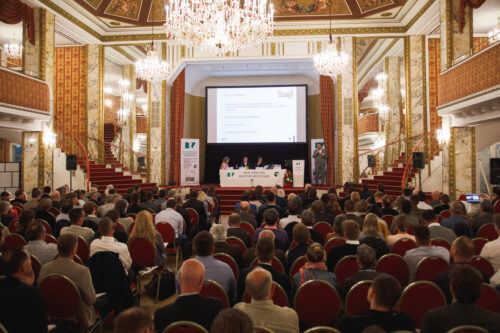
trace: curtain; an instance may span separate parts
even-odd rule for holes
[[[184,115],[185,84],[185,69],[176,78],[173,84],[171,95],[170,122],[170,150],[171,154],[170,161],[170,169],[169,180],[174,181],[178,184],[180,184],[180,152],[181,138],[183,137]]]
[[[33,10],[32,8],[23,3],[19,0],[0,0],[0,21],[9,24],[16,24],[22,21],[26,22],[28,33],[28,38],[31,44],[35,45],[35,26]]]
[[[0,139],[0,162],[10,162],[10,143],[8,140],[4,139]]]
[[[147,93],[147,81],[136,78],[136,90],[143,88],[144,93],[148,94]]]
[[[472,9],[477,9],[487,0],[461,0],[460,9],[460,33],[463,33],[463,28],[465,25],[465,12],[466,6],[470,7],[472,11]]]
[[[327,170],[326,172],[328,185],[333,185],[335,181],[334,154],[335,150],[334,143],[334,95],[334,87],[332,78],[327,76],[320,76],[320,101],[321,117],[325,147],[328,156],[327,161]]]

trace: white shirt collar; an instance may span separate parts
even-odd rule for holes
[[[357,245],[361,244],[360,243],[359,240],[346,240],[346,244]]]
[[[431,223],[427,226],[430,227],[435,226],[439,226],[441,225],[437,222],[432,222],[434,223]]]

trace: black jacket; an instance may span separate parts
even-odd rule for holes
[[[198,213],[199,219],[199,229],[202,230],[209,230],[209,226],[207,222],[207,217],[205,208],[203,203],[202,202],[195,199],[189,199],[183,204],[182,208],[187,209],[185,208],[190,208],[194,209]]]
[[[227,237],[236,237],[242,240],[248,248],[251,246],[251,241],[248,232],[243,229],[230,227],[230,228],[227,229]]]
[[[286,275],[281,273],[274,269],[271,265],[263,264],[256,265],[265,269],[271,273],[273,281],[277,282],[284,290],[286,294],[290,297],[291,293],[290,281]],[[244,294],[246,285],[245,284],[246,278],[249,273],[254,269],[254,267],[250,267],[240,271],[237,283],[238,299],[242,301]]]
[[[348,243],[336,246],[331,249],[326,262],[328,269],[328,271],[333,272],[334,269],[336,264],[345,256],[350,255],[355,255],[357,252],[357,247],[360,245],[350,244],[346,244]]]
[[[399,331],[400,330],[411,331],[415,330],[414,324],[412,318],[406,314],[371,310],[369,310],[365,315],[355,316],[345,315],[340,321],[337,328],[342,332],[354,333],[361,332],[367,327],[374,325],[379,326],[387,332]]]

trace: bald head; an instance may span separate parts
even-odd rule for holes
[[[270,230],[262,230],[259,235],[258,238],[258,239],[265,238],[269,238],[273,240],[274,243],[275,238],[275,234]]]
[[[270,272],[260,267],[256,267],[247,275],[246,280],[246,285],[248,292],[253,299],[258,300],[266,300],[271,299],[274,291],[272,284],[272,277]]]
[[[242,201],[240,204],[240,210],[243,211],[249,211],[250,207],[250,206],[249,202],[245,201]]]
[[[440,191],[436,191],[438,190],[434,191],[433,191],[431,195],[432,200],[439,200],[440,196]]]
[[[199,293],[202,289],[205,273],[205,269],[202,263],[195,259],[190,259],[185,261],[181,267],[179,274],[179,278],[181,290],[181,294],[192,293]]]

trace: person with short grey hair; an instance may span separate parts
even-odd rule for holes
[[[451,216],[441,221],[441,225],[451,229],[455,232],[456,236],[461,236],[463,235],[468,237],[473,238],[472,231],[469,225],[469,221],[463,217],[467,215],[466,214],[465,208],[462,202],[458,201],[453,201],[450,206],[450,212]]]
[[[246,287],[252,299],[251,303],[240,302],[233,307],[242,311],[250,317],[254,325],[264,326],[276,333],[299,333],[299,322],[297,313],[292,309],[288,307],[281,307],[273,303],[272,299],[275,289],[273,282],[271,273],[260,267],[256,267],[246,276]]]
[[[472,218],[471,222],[474,235],[476,235],[480,227],[485,224],[490,224],[494,223],[493,216],[493,206],[489,200],[482,200],[479,205],[479,210],[478,214],[473,217]]]
[[[350,290],[352,286],[361,281],[368,280],[374,280],[380,273],[375,271],[376,258],[376,254],[375,250],[371,247],[365,244],[360,244],[357,249],[357,263],[360,270],[350,277],[346,279],[344,287],[345,294]]]
[[[13,219],[13,217],[10,213],[10,203],[6,201],[0,201],[0,217],[2,224],[6,227],[8,227],[10,223]]]
[[[224,253],[230,255],[235,261],[238,265],[241,270],[243,263],[243,254],[238,245],[230,244],[226,242],[227,234],[227,230],[225,226],[221,224],[214,224],[210,229],[210,233],[214,239],[214,253]]]

